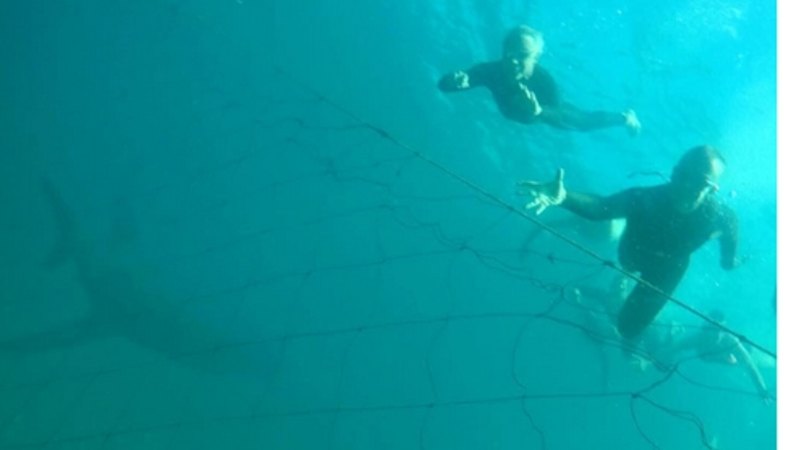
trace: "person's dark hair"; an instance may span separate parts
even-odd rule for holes
[[[672,179],[691,179],[705,176],[713,170],[713,163],[716,159],[725,165],[725,160],[717,149],[707,145],[701,145],[692,148],[686,151],[679,161],[674,167],[672,173]]]

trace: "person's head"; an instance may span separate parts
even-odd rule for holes
[[[724,160],[719,152],[715,148],[705,145],[690,148],[681,158],[672,171],[671,184],[674,205],[677,210],[687,213],[693,211],[703,203],[709,194],[716,192],[719,188],[718,181],[724,170]]]
[[[512,74],[518,79],[530,77],[544,49],[544,40],[540,32],[526,25],[520,25],[511,30],[506,36],[503,45],[503,60],[507,69]]]

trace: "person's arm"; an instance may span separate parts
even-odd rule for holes
[[[623,112],[597,111],[586,111],[568,103],[563,103],[556,107],[544,107],[541,116],[542,120],[555,127],[563,129],[583,131],[589,131],[622,126],[626,127],[631,135],[637,135],[640,131],[641,125],[634,111],[630,110]]]
[[[560,92],[555,80],[545,68],[537,65],[531,77],[525,81],[526,87],[535,93],[543,111],[555,111],[561,104]]]
[[[763,378],[750,353],[738,339],[736,339],[736,343],[732,350],[732,352],[737,359],[737,360],[741,362],[742,366],[747,372],[753,384],[756,388],[761,396],[766,400],[770,399],[771,395],[768,390]]]
[[[641,125],[635,112],[631,109],[621,112],[597,111],[585,111],[569,103],[562,102],[559,90],[554,78],[542,66],[537,66],[532,77],[527,82],[528,88],[535,93],[541,107],[540,119],[554,127],[563,129],[585,131],[621,126],[625,126],[632,135],[638,134],[641,129]]]
[[[554,78],[544,67],[537,65],[532,76],[526,82],[526,86],[531,92],[535,92],[536,97],[540,106],[538,117],[543,121],[551,126],[562,129],[573,130],[579,130],[584,128],[584,122],[589,123],[583,118],[589,115],[569,104],[562,102],[559,88]]]
[[[472,67],[466,70],[453,72],[445,75],[439,80],[438,87],[442,92],[451,92],[465,90],[475,87],[485,85],[489,74],[490,67],[487,62]]]
[[[555,180],[548,182],[522,181],[517,184],[527,191],[533,198],[524,208],[529,209],[536,209],[536,215],[541,214],[547,207],[559,205],[584,218],[599,221],[626,217],[636,201],[637,189],[629,189],[607,197],[603,197],[590,194],[567,192],[564,186],[564,169],[558,169]]]
[[[635,201],[635,189],[630,189],[605,197],[599,196],[592,194],[568,192],[561,206],[570,211],[586,219],[598,221],[626,217],[631,207]]]

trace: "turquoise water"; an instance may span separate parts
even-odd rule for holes
[[[518,213],[527,200],[516,192],[517,180],[547,180],[562,166],[568,187],[606,194],[637,185],[657,185],[687,148],[703,143],[718,147],[728,162],[718,195],[739,214],[741,268],[722,271],[716,241],[697,251],[675,297],[703,312],[722,308],[729,327],[767,350],[775,349],[776,217],[776,78],[775,3],[751,1],[602,2],[506,1],[499,5],[457,1],[264,3],[255,1],[79,2],[33,0],[0,4],[0,48],[6,69],[0,72],[3,149],[0,161],[3,292],[0,343],[0,449],[190,448],[285,449],[583,449],[764,449],[776,447],[776,405],[762,402],[744,369],[707,363],[690,354],[671,372],[630,364],[592,296],[575,297],[574,289],[605,288],[616,276],[603,261],[616,259],[615,246],[603,229],[553,209],[538,218],[577,245],[567,243]],[[582,133],[512,123],[502,117],[485,89],[446,95],[435,89],[440,75],[498,57],[504,33],[521,22],[541,30],[547,43],[541,63],[557,78],[563,98],[586,109],[636,110],[644,128],[633,138],[621,128]],[[679,323],[685,336],[703,322],[673,303],[663,310],[651,328],[660,339]],[[775,359],[753,348],[752,353],[769,389],[775,394]]]

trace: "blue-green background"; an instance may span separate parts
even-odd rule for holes
[[[99,265],[113,260],[130,285],[112,284],[111,291],[156,310],[166,304],[215,331],[197,338],[196,356],[172,345],[181,322],[163,331],[143,319],[141,328],[165,333],[164,345],[141,346],[125,335],[113,335],[31,351],[0,351],[0,448],[53,448],[500,449],[651,448],[634,423],[666,449],[703,448],[697,428],[629,397],[568,397],[565,393],[636,392],[657,375],[632,373],[613,349],[600,349],[574,329],[528,318],[495,319],[492,313],[539,313],[551,292],[499,271],[492,252],[519,248],[531,225],[480,199],[473,191],[370,132],[338,129],[355,121],[315,97],[304,85],[509,203],[522,206],[514,185],[519,179],[549,179],[558,167],[565,167],[567,187],[604,193],[660,180],[630,173],[669,170],[685,149],[703,142],[718,147],[729,162],[719,195],[739,213],[743,266],[730,274],[719,268],[716,243],[700,249],[676,295],[701,310],[724,309],[730,326],[768,348],[775,349],[776,217],[776,4],[756,0],[600,1],[235,1],[6,1],[0,3],[0,247],[0,342],[18,343],[86,315],[92,299],[73,264],[47,270],[43,264],[58,233],[41,188],[42,178],[52,179],[74,214]],[[644,129],[633,139],[620,129],[575,134],[503,120],[485,91],[445,95],[435,89],[439,75],[498,57],[504,32],[521,22],[542,30],[547,44],[541,63],[556,76],[565,99],[589,109],[636,109]],[[692,374],[713,388],[700,388],[675,376],[653,397],[674,409],[695,413],[724,449],[775,448],[775,406],[761,403],[742,372],[695,363]],[[536,279],[564,287],[592,270],[566,265],[554,268],[542,255],[515,263]],[[137,241],[118,253],[110,223],[130,224]],[[539,238],[545,249],[592,263],[555,241]],[[577,233],[579,241],[613,259],[613,250]],[[694,318],[669,306],[664,317],[692,324]],[[774,363],[764,371],[769,387],[775,389]]]

